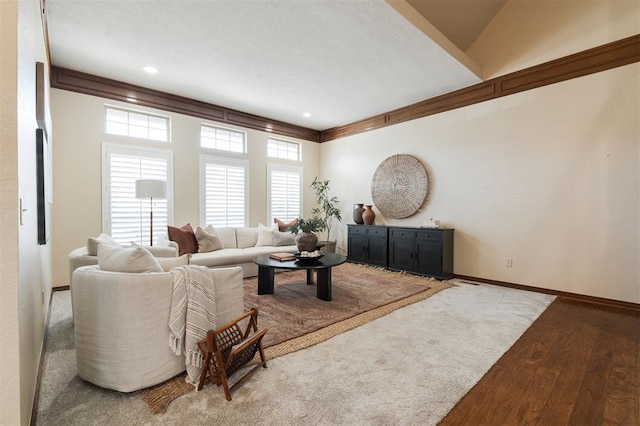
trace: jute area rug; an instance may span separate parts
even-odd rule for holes
[[[453,286],[454,284],[429,278],[389,271],[379,268],[349,263],[332,268],[332,302],[323,301],[316,297],[316,285],[306,285],[306,271],[289,271],[275,274],[275,294],[257,296],[257,277],[244,279],[245,309],[257,307],[259,311],[259,326],[269,330],[263,341],[266,359],[271,359],[309,347],[403,307],[427,298],[439,291]],[[163,413],[171,401],[193,390],[193,386],[186,383],[183,375],[140,393],[153,413]]]

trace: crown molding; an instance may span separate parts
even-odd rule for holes
[[[512,73],[452,92],[432,98],[360,121],[321,132],[321,142],[328,141],[424,117],[497,98],[610,69],[640,61],[640,34],[627,38]]]
[[[320,142],[320,132],[310,129],[278,121],[179,96],[93,75],[55,66],[51,66],[51,87],[100,97],[124,102],[192,116],[223,123],[267,132],[283,136],[287,136],[315,142]]]
[[[136,104],[210,120],[315,142],[324,142],[389,126],[525,91],[622,66],[640,61],[640,34],[502,76],[471,86],[356,122],[322,131],[318,131],[167,93],[55,66],[51,66],[51,87],[126,102],[134,98]]]

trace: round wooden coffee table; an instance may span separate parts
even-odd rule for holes
[[[299,260],[281,261],[270,258],[268,254],[256,256],[252,261],[259,266],[258,277],[258,295],[274,294],[274,272],[276,268],[283,269],[297,270],[302,269],[307,271],[307,285],[313,284],[313,271],[317,271],[317,298],[327,301],[331,301],[331,268],[340,265],[346,261],[346,257],[342,255],[334,253],[325,253],[324,256],[316,260]]]

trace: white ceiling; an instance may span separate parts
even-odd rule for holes
[[[447,19],[440,0],[411,0],[423,15],[429,13],[430,3],[441,34],[421,15],[412,23],[383,0],[46,0],[51,60],[54,65],[158,90],[317,130],[344,125],[480,82],[476,68],[453,42],[466,49],[506,0],[470,0],[493,10],[482,15],[473,11],[479,21],[470,29],[469,16],[462,20]],[[159,74],[150,75],[141,70],[146,64],[159,68]],[[453,1],[448,9],[458,15],[464,11]],[[403,0],[389,0],[403,7],[412,7]],[[449,34],[449,40],[442,41],[442,34]],[[301,116],[305,111],[313,115],[308,118]],[[432,28],[428,37],[424,28]]]

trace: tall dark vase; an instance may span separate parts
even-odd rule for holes
[[[355,224],[363,224],[364,222],[363,217],[362,217],[364,209],[363,204],[358,203],[354,205],[353,215],[353,219]]]
[[[365,206],[364,210],[362,214],[362,218],[363,220],[365,225],[373,225],[375,220],[375,213],[372,209],[372,205],[365,205]]]

